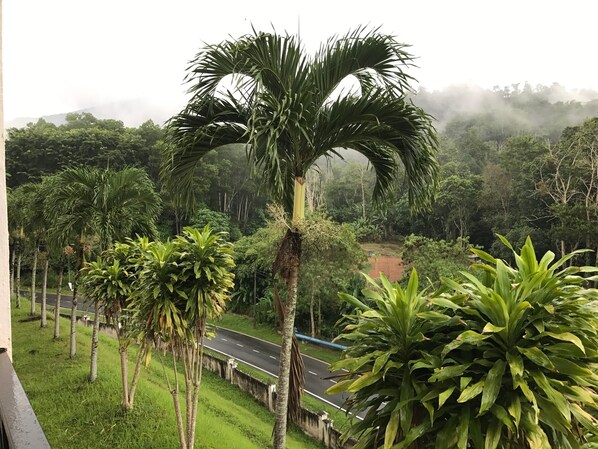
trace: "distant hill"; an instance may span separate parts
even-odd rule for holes
[[[68,112],[87,112],[93,114],[96,118],[103,119],[113,119],[122,121],[127,127],[137,127],[143,123],[150,119],[155,123],[161,125],[180,110],[185,105],[179,105],[173,104],[169,105],[161,104],[143,99],[137,99],[120,102],[115,102]],[[29,123],[36,122],[41,118],[50,123],[58,125],[65,123],[65,119],[67,112],[40,117],[22,117],[10,120],[5,123],[6,129],[15,127],[20,128],[25,126]]]

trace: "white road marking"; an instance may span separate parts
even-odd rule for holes
[[[271,355],[269,357],[272,359],[276,360],[276,357],[275,357]]]
[[[336,384],[337,382],[333,380],[329,380],[331,383]]]
[[[260,353],[260,351],[255,349],[253,349],[253,352],[258,353]]]
[[[237,343],[236,345],[240,347],[244,347],[244,345]]]
[[[315,376],[318,376],[318,374],[312,371],[308,371],[309,373]]]
[[[222,341],[227,342],[228,342],[228,340],[224,338],[221,338]]]

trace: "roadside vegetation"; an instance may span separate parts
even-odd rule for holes
[[[52,447],[64,449],[77,449],[83,447],[91,449],[103,449],[107,447],[139,449],[159,449],[176,447],[178,443],[175,418],[172,412],[172,398],[163,381],[163,372],[157,360],[152,361],[148,369],[142,369],[134,410],[124,413],[121,407],[122,386],[120,379],[120,365],[117,339],[99,334],[99,363],[102,368],[95,383],[88,382],[89,359],[83,355],[69,359],[68,339],[53,340],[51,327],[40,330],[38,322],[29,320],[27,299],[22,298],[23,308],[13,310],[14,366]],[[203,377],[197,417],[198,428],[197,447],[220,449],[238,448],[261,449],[270,445],[274,416],[254,399],[218,377],[206,372]],[[289,448],[317,448],[321,447],[295,427],[291,428],[287,440]],[[91,345],[91,328],[79,327],[78,350],[80,354],[87,354]],[[67,320],[61,319],[61,330],[66,336],[69,324]],[[167,367],[172,378],[172,368],[167,363]],[[132,362],[129,369],[135,368]]]
[[[303,383],[301,352],[330,362],[340,354],[296,341],[293,331],[328,340],[339,338],[350,348],[338,366],[350,370],[350,378],[330,390],[351,392],[350,406],[370,417],[350,430],[363,447],[518,448],[577,447],[598,433],[595,418],[584,409],[596,411],[596,321],[586,314],[597,278],[582,279],[575,265],[598,266],[597,252],[575,250],[598,247],[598,101],[564,101],[560,86],[514,86],[473,93],[458,87],[439,92],[413,91],[409,73],[414,60],[403,43],[377,29],[361,28],[325,42],[318,53],[309,55],[297,36],[258,32],[200,49],[187,77],[192,95],[186,108],[161,127],[149,121],[136,128],[86,113],[70,113],[60,126],[41,120],[7,132],[6,153],[10,245],[11,293],[15,306],[15,365],[57,446],[100,444],[121,447],[174,447],[177,439],[158,440],[157,434],[177,436],[181,449],[193,449],[197,437],[201,447],[284,447],[287,422],[296,419]],[[264,431],[270,421],[241,399],[228,400],[223,386],[200,369],[207,321],[282,345],[273,438]],[[405,275],[396,285],[365,279],[367,252],[377,249],[401,257]],[[53,338],[47,338],[46,292],[73,292],[70,331],[55,314]],[[155,376],[157,352],[147,351],[154,359],[136,387],[136,345],[168,348],[162,387]],[[94,303],[93,332],[84,329],[78,342],[77,306],[83,292]],[[119,328],[118,343],[98,334],[101,312]],[[113,251],[135,242],[138,249],[121,257]],[[560,266],[546,266],[566,254],[574,254]],[[162,415],[166,403],[175,408],[175,415]],[[83,351],[89,351],[88,375],[85,371]],[[413,366],[413,346],[422,359]],[[18,293],[29,285],[28,302]],[[231,439],[218,438],[224,425]],[[568,312],[580,318],[567,323]]]

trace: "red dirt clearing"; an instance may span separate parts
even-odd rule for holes
[[[371,264],[369,275],[374,278],[378,278],[381,272],[392,282],[400,280],[403,276],[404,268],[402,264],[402,259],[398,257],[380,256],[378,257],[368,257],[368,263]]]

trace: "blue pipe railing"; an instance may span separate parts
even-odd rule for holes
[[[308,342],[316,344],[322,346],[338,350],[343,351],[347,349],[347,347],[342,345],[322,340],[305,335],[295,332],[295,334],[298,340],[308,341]]]

